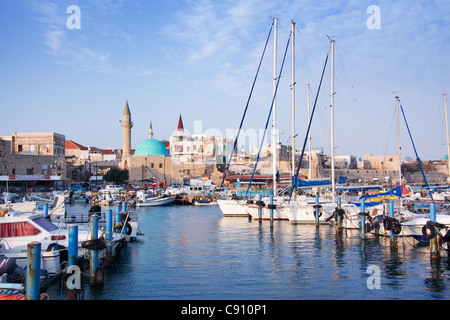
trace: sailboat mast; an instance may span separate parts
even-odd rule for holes
[[[400,131],[400,126],[399,107],[399,98],[400,97],[396,96],[397,117],[397,130],[398,142],[399,162],[399,180],[400,190],[402,187],[402,182],[401,163],[401,150]],[[399,198],[399,207],[401,208],[402,206],[401,195]]]
[[[331,99],[330,103],[331,123],[330,127],[331,135],[331,170],[332,190],[332,197],[333,203],[335,200],[335,177],[334,144],[334,45],[335,41],[331,39],[331,92],[330,99]]]
[[[311,155],[312,157],[311,146],[311,132],[309,132],[308,140],[309,156],[309,165],[308,178],[311,179],[312,177],[312,162]],[[310,115],[310,85],[308,82],[307,87],[307,99],[308,117],[308,128],[310,125],[310,120],[311,122]]]
[[[296,22],[292,21],[292,28],[291,32],[292,36],[292,52],[291,56],[292,61],[291,66],[292,70],[291,71],[292,82],[291,86],[292,94],[292,152],[292,176],[296,175],[295,174],[295,23]]]
[[[272,151],[273,173],[273,191],[275,197],[277,194],[277,182],[276,178],[277,172],[277,159],[276,126],[276,96],[273,102],[273,117],[272,140]],[[277,78],[277,24],[278,18],[274,18],[274,68],[273,72],[274,84],[274,97],[276,92]]]
[[[444,94],[445,116],[446,118],[447,140],[447,154],[448,160],[447,158],[449,173],[449,177],[448,175],[447,181],[450,181],[450,147],[449,128],[448,117],[447,100],[447,96],[448,95]]]

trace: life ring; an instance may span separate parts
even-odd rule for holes
[[[269,209],[276,209],[276,204],[268,204],[267,207]]]
[[[429,240],[433,239],[436,235],[436,231],[434,227],[430,225],[427,224],[422,227],[422,233],[424,237],[428,240]]]

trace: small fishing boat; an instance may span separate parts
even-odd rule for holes
[[[199,200],[195,200],[194,203],[195,206],[211,206],[218,205],[218,204],[216,200],[201,199]]]
[[[169,196],[162,194],[164,195],[156,196],[147,196],[146,192],[139,190],[141,191],[137,191],[136,196],[137,201],[136,202],[136,207],[140,207],[159,206],[164,206],[173,205],[174,202],[176,198],[176,196]]]

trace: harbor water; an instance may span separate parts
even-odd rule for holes
[[[431,259],[429,246],[419,246],[410,239],[398,239],[397,247],[391,247],[389,237],[376,237],[372,235],[362,238],[358,230],[340,230],[328,225],[291,225],[289,221],[256,221],[246,218],[224,217],[218,206],[171,206],[164,207],[138,208],[137,212],[140,234],[136,242],[131,242],[122,250],[115,266],[105,269],[103,286],[90,287],[88,280],[82,289],[83,300],[341,300],[396,300],[448,300],[450,296],[450,263],[446,256],[436,261]],[[66,296],[59,281],[54,281],[47,291],[52,300],[65,300]],[[88,212],[88,205],[68,205],[68,211]]]

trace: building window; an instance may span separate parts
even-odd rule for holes
[[[160,163],[159,166],[159,168],[162,168],[162,163]]]
[[[28,168],[30,169],[26,169],[27,175],[32,175],[33,173],[33,168]]]
[[[151,168],[154,168],[154,163],[151,163]]]

